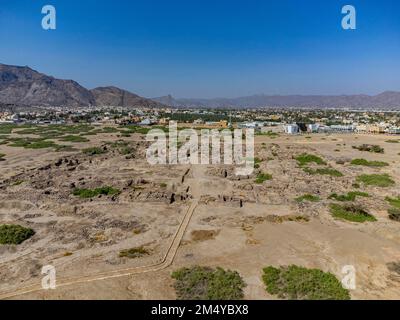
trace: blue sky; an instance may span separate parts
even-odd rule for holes
[[[73,79],[89,88],[104,85],[115,85],[147,97],[154,97],[169,94],[178,97],[232,97],[255,94],[348,94],[359,93],[374,94],[387,90],[400,90],[400,1],[396,0],[278,0],[241,0],[144,0],[140,1],[116,0],[111,1],[91,0],[0,0],[0,62],[5,64],[28,65],[41,72],[65,79]],[[57,30],[47,32],[41,28],[41,7],[47,4],[53,4],[57,10]],[[357,30],[346,31],[341,28],[341,8],[346,4],[353,4],[357,11]]]

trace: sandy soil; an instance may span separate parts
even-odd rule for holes
[[[78,152],[58,153],[45,149],[34,151],[0,145],[0,153],[6,154],[6,161],[0,162],[0,223],[16,223],[34,228],[36,235],[19,246],[0,246],[0,293],[13,292],[30,285],[41,284],[41,266],[48,264],[56,266],[58,278],[76,278],[161,262],[189,208],[193,205],[193,211],[179,247],[170,262],[159,270],[64,286],[48,291],[40,290],[13,297],[19,299],[175,299],[170,273],[178,267],[196,265],[219,266],[239,271],[246,283],[245,298],[250,299],[275,299],[266,293],[261,279],[262,267],[295,264],[331,272],[341,279],[343,265],[353,265],[356,269],[357,288],[351,291],[352,299],[400,299],[400,275],[387,266],[400,261],[400,223],[388,219],[386,196],[400,196],[400,144],[385,143],[391,137],[374,135],[321,135],[310,136],[281,136],[274,139],[264,136],[256,137],[256,155],[263,160],[258,171],[272,173],[273,179],[260,185],[254,183],[254,176],[238,178],[234,176],[232,167],[216,166],[149,166],[145,159],[145,143],[140,136],[125,139],[135,148],[134,157],[129,159],[108,145],[108,153],[91,157]],[[370,198],[357,198],[355,202],[364,207],[377,218],[377,222],[352,223],[334,219],[329,212],[329,194],[351,192],[356,176],[362,173],[389,173],[396,182],[396,186],[385,188],[363,187],[359,190],[370,193]],[[330,166],[342,172],[344,177],[317,176],[305,174],[292,157],[304,152],[313,153],[324,158]],[[70,195],[72,187],[94,188],[103,185],[110,185],[121,190],[121,195],[96,198],[91,201]],[[376,169],[349,165],[349,161],[355,157],[389,162],[390,166]],[[137,259],[119,258],[120,250],[144,245],[152,254]],[[90,137],[91,143],[73,144],[80,148],[96,145],[104,147],[104,141],[117,141],[116,134],[100,134]],[[385,148],[385,154],[375,154],[356,150],[351,147],[362,143],[377,144]],[[298,203],[293,199],[306,193],[317,194],[322,201]],[[304,217],[294,222],[287,217]],[[56,165],[60,158],[63,164]]]

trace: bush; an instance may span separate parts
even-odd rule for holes
[[[87,189],[74,189],[73,194],[73,195],[78,196],[81,198],[91,198],[95,197],[99,195],[107,195],[107,196],[111,195],[115,195],[120,193],[120,190],[107,186],[102,187],[94,189],[95,190]]]
[[[394,198],[386,197],[385,200],[390,203],[393,207],[400,208],[400,197]]]
[[[369,161],[365,159],[355,159],[351,161],[352,166],[353,165],[358,165],[372,167],[381,167],[388,166],[390,165],[386,162],[378,161]]]
[[[317,156],[305,153],[300,155],[295,158],[300,166],[303,166],[309,163],[314,163],[320,165],[326,165],[326,162],[321,158]]]
[[[272,179],[272,175],[267,173],[259,173],[255,181],[257,184],[261,184],[265,181],[270,180]]]
[[[279,137],[279,134],[275,132],[269,131],[265,132],[258,132],[254,135],[259,136],[267,136],[271,138],[274,138]]]
[[[34,235],[35,233],[33,229],[23,227],[19,225],[0,225],[0,244],[20,244]]]
[[[346,193],[348,194],[339,195],[335,193],[331,194],[329,197],[329,199],[333,199],[339,201],[353,201],[355,200],[357,196],[364,197],[369,197],[369,194],[364,192],[354,191],[350,192]]]
[[[376,221],[376,218],[372,215],[367,212],[363,209],[357,206],[353,205],[346,205],[342,206],[337,204],[331,204],[330,207],[331,215],[337,218],[347,220],[353,222],[359,222],[361,223],[367,221],[372,221],[370,222]]]
[[[342,177],[343,175],[341,172],[335,169],[331,168],[320,168],[314,169],[308,168],[304,168],[303,171],[309,174],[314,175],[320,174],[318,175],[329,175],[335,177]]]
[[[39,138],[10,138],[9,141],[13,143],[8,146],[15,147],[22,147],[28,149],[39,149],[46,148],[55,147],[57,146],[54,142],[50,141],[46,141],[45,139]]]
[[[300,196],[294,199],[298,202],[308,201],[312,202],[316,202],[320,201],[320,198],[317,196],[309,194],[305,194],[305,195]]]
[[[0,154],[0,161],[5,161],[4,156],[5,158],[5,154],[1,153]]]
[[[129,249],[121,250],[119,254],[119,257],[136,258],[143,257],[141,256],[149,255],[150,253],[148,250],[142,247],[136,247],[138,248],[133,248]]]
[[[105,152],[102,148],[96,147],[92,147],[88,148],[82,150],[83,153],[91,156],[93,155],[104,154]]]
[[[374,174],[366,175],[368,174],[364,174],[359,176],[358,176],[356,180],[358,182],[366,184],[364,185],[383,187],[387,187],[391,186],[395,184],[395,181],[391,179],[391,177],[387,174]]]
[[[60,138],[59,139],[59,140],[68,142],[79,143],[84,142],[88,142],[91,141],[86,138],[81,136],[69,135],[68,135]]]
[[[362,144],[364,145],[357,146],[353,146],[353,148],[359,150],[359,151],[363,151],[377,153],[384,153],[384,148],[383,148],[378,145]]]
[[[236,300],[243,299],[244,296],[243,291],[245,284],[238,272],[227,270],[220,268],[213,269],[208,267],[195,266],[190,268],[182,268],[172,273],[172,278],[176,280],[174,286],[178,299],[185,300]]]
[[[290,265],[292,266],[275,268],[271,266],[264,268],[262,279],[266,286],[266,291],[271,294],[276,295],[280,298],[294,300],[349,300],[350,296],[348,290],[344,289],[338,279],[333,274],[324,272],[317,269],[309,269],[294,265]]]
[[[389,217],[391,220],[398,221],[400,222],[400,209],[396,208],[391,208],[389,209],[388,210]]]

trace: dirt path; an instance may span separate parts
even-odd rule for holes
[[[187,179],[186,182],[192,191],[193,199],[174,236],[161,262],[155,264],[144,266],[121,269],[77,278],[73,278],[57,279],[57,288],[96,281],[145,273],[160,271],[170,266],[173,262],[182,239],[200,199],[202,192],[201,183],[204,178],[204,174],[205,170],[204,166],[198,165],[191,167],[192,177]],[[44,290],[40,284],[30,285],[12,292],[0,293],[0,299],[7,299],[30,293]]]

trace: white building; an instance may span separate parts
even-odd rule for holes
[[[312,133],[318,132],[319,126],[319,124],[309,124],[307,127],[308,131]]]
[[[299,126],[296,124],[287,124],[289,125],[285,125],[284,128],[285,133],[290,134],[295,134],[299,133]]]

